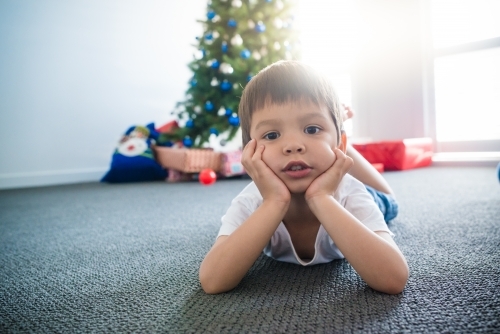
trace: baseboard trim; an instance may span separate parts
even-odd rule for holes
[[[500,152],[440,152],[434,154],[432,160],[432,164],[435,166],[485,166],[494,167],[498,165],[500,161]]]
[[[0,174],[0,189],[9,189],[33,187],[68,184],[91,182],[97,182],[102,178],[108,169],[105,167],[103,168],[73,169],[69,170],[43,171],[32,172],[8,173]]]

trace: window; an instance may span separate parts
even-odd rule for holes
[[[434,112],[433,117],[438,151],[500,151],[500,6],[500,0],[430,0],[432,45],[433,49],[432,76],[433,82],[429,87],[434,89]]]
[[[500,139],[500,47],[435,58],[434,65],[436,112],[436,141],[452,141],[491,140]]]

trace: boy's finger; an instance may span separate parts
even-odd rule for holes
[[[265,146],[263,145],[261,145],[255,149],[255,152],[253,156],[253,159],[258,160],[262,160],[262,155],[265,148]]]
[[[343,151],[338,148],[335,147],[333,150],[333,151],[336,156],[337,161],[339,159],[345,158],[346,156]]]
[[[243,150],[243,157],[249,157],[253,156],[255,149],[255,142],[257,142],[253,139],[251,139],[245,146]]]
[[[341,150],[337,149],[336,150],[337,160],[339,161],[339,165],[344,172],[346,172],[351,168],[353,164],[353,160],[342,152]]]

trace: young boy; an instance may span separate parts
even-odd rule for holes
[[[351,169],[354,176],[373,187],[369,188],[378,198],[378,203],[387,203],[387,211],[391,211],[391,197],[378,192],[393,193],[380,175],[352,147],[349,152],[353,158],[346,155],[347,145],[337,96],[328,81],[309,67],[297,61],[280,61],[264,69],[251,80],[243,92],[239,108],[244,146],[242,162],[252,181],[234,200],[224,216],[217,240],[201,264],[199,274],[202,287],[206,293],[213,294],[228,291],[235,288],[262,252],[275,259],[305,266],[328,262],[345,257],[360,276],[372,289],[391,294],[400,293],[405,287],[408,277],[408,267],[404,257],[393,240],[380,209],[363,184],[347,173]]]

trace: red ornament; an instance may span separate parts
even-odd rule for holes
[[[214,184],[217,178],[216,173],[211,169],[203,169],[199,174],[199,182],[204,185],[209,185]]]

